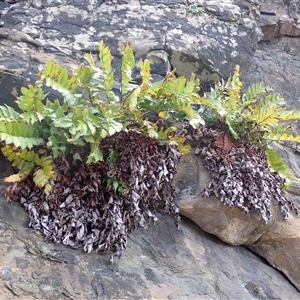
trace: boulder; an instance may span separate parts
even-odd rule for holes
[[[215,235],[225,242],[232,245],[248,245],[256,242],[267,229],[268,227],[258,214],[252,211],[248,214],[242,212],[239,208],[223,205],[220,200],[213,196],[208,199],[202,194],[203,190],[207,187],[211,179],[210,171],[203,166],[203,160],[192,153],[184,157],[182,161],[177,168],[177,173],[174,184],[177,189],[176,204],[180,209],[180,213],[185,216],[194,221],[199,227],[205,231]],[[193,170],[189,172],[187,170]]]
[[[271,265],[280,270],[287,276],[296,287],[300,290],[300,259],[298,250],[300,246],[300,216],[290,212],[289,218],[285,220],[280,212],[278,204],[271,202],[271,209],[273,216],[269,222],[265,223],[256,211],[251,211],[248,215],[236,207],[232,208],[224,205],[215,197],[206,198],[201,192],[208,186],[211,179],[210,173],[204,168],[202,159],[191,153],[184,157],[184,159],[177,168],[177,173],[174,185],[177,187],[177,199],[176,203],[180,209],[181,214],[194,221],[199,227],[205,231],[215,235],[225,242],[232,245],[245,245],[266,259]],[[300,178],[299,167],[299,156],[297,156],[289,149],[284,146],[277,145],[277,149],[287,161],[297,178]],[[300,208],[300,188],[299,184],[295,184],[287,188],[289,198]],[[187,170],[193,170],[188,173]]]

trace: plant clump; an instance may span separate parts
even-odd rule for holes
[[[127,236],[132,230],[140,228],[147,228],[147,218],[157,221],[155,214],[156,208],[164,208],[165,212],[175,217],[176,229],[180,222],[179,211],[173,201],[174,195],[174,190],[171,184],[180,155],[176,148],[166,144],[162,145],[156,140],[133,131],[129,132],[122,131],[104,140],[101,148],[106,159],[88,165],[81,160],[78,153],[67,158],[60,154],[54,161],[58,172],[53,188],[48,195],[40,188],[34,185],[32,177],[28,177],[23,181],[10,186],[6,190],[6,197],[11,200],[19,200],[29,213],[30,221],[29,226],[45,235],[46,239],[53,242],[59,242],[69,246],[76,246],[78,242],[83,243],[83,249],[87,252],[94,250],[102,252],[112,252],[111,261],[112,263],[114,256],[120,257],[127,244]]]
[[[188,153],[193,145],[197,153],[204,159],[205,165],[211,171],[213,179],[204,193],[208,196],[215,194],[224,204],[239,207],[247,213],[253,208],[258,210],[266,222],[271,218],[270,203],[274,198],[280,205],[282,214],[287,218],[289,207],[298,212],[294,205],[283,196],[283,182],[293,177],[282,161],[269,146],[273,141],[300,143],[300,136],[294,136],[282,122],[300,118],[300,111],[285,111],[283,98],[278,94],[271,94],[269,88],[262,83],[252,85],[243,95],[238,66],[227,82],[220,82],[202,97],[199,93],[199,81],[193,74],[188,78],[175,76],[175,70],[160,81],[152,83],[149,60],[140,63],[140,84],[136,83],[132,75],[135,65],[133,50],[129,44],[124,45],[119,83],[115,77],[110,49],[101,40],[98,59],[89,53],[85,55],[86,64],[78,66],[71,74],[67,69],[54,62],[48,62],[40,73],[38,82],[21,89],[22,95],[17,98],[18,111],[8,106],[0,106],[0,136],[2,153],[11,163],[16,173],[4,179],[11,184],[5,191],[8,201],[20,201],[29,212],[30,226],[44,234],[48,240],[74,246],[79,242],[83,243],[84,251],[112,252],[111,262],[115,256],[120,257],[126,246],[128,233],[140,227],[147,228],[147,217],[156,221],[155,210],[161,207],[169,214],[174,215],[177,229],[180,222],[179,212],[174,202],[174,190],[171,184],[180,155]],[[186,125],[179,135],[173,124],[184,121]],[[53,101],[44,88],[59,96]]]
[[[120,257],[126,246],[128,233],[134,229],[147,227],[147,216],[156,222],[155,210],[160,207],[164,208],[167,214],[174,214],[177,228],[180,222],[178,209],[173,201],[174,193],[171,183],[180,155],[189,151],[189,146],[184,145],[185,139],[175,135],[176,128],[169,125],[174,121],[181,118],[187,118],[194,126],[203,121],[192,105],[200,100],[197,94],[199,82],[193,75],[189,78],[175,76],[174,72],[167,75],[165,79],[155,83],[151,83],[150,63],[146,60],[140,64],[141,84],[136,84],[131,76],[136,62],[130,44],[124,45],[121,66],[121,79],[119,83],[115,79],[110,49],[101,41],[99,45],[99,55],[97,59],[91,54],[85,54],[86,64],[80,66],[71,73],[67,69],[54,62],[48,62],[39,75],[39,79],[35,84],[21,89],[22,94],[17,100],[19,111],[7,106],[0,106],[0,139],[2,143],[2,153],[11,163],[16,173],[3,179],[11,184],[5,192],[8,201],[19,200],[29,212],[30,227],[43,233],[48,240],[74,246],[79,242],[83,243],[84,251],[112,252],[111,262],[115,256]],[[57,95],[57,99],[51,100],[44,88]]]
[[[297,215],[299,211],[293,202],[286,198],[283,191],[284,179],[276,172],[271,172],[268,162],[268,158],[263,146],[248,143],[233,138],[227,126],[223,123],[219,123],[211,127],[204,125],[200,125],[195,129],[187,123],[186,123],[181,132],[195,148],[195,154],[200,156],[204,160],[204,165],[211,173],[212,178],[208,186],[203,192],[206,197],[215,196],[225,205],[232,207],[237,207],[247,213],[254,209],[258,211],[262,218],[266,223],[271,219],[272,215],[270,207],[271,201],[275,200],[280,207],[281,213],[286,220],[288,218],[290,207]]]

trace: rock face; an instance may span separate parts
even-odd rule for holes
[[[140,230],[132,233],[129,240],[128,247],[122,258],[113,265],[109,264],[109,255],[100,255],[95,253],[85,254],[79,249],[73,249],[57,244],[48,244],[38,235],[28,228],[28,216],[22,207],[14,202],[10,207],[4,198],[0,196],[0,280],[0,292],[2,299],[92,299],[200,299],[297,299],[299,293],[280,273],[243,247],[234,247],[226,244],[202,231],[196,224],[183,217],[181,229],[178,233],[174,228],[174,220],[158,213],[159,220],[155,226],[150,225],[147,231]],[[2,177],[6,173],[2,171]]]
[[[247,72],[243,72],[242,76],[245,87],[253,83],[263,81],[274,89],[274,91],[282,94],[285,98],[289,108],[300,109],[300,104],[299,100],[300,90],[298,80],[300,69],[300,38],[299,40],[300,32],[299,26],[300,10],[300,1],[282,1],[268,0],[266,1],[257,1],[260,5],[259,12],[259,17],[257,20],[257,24],[260,28],[263,34],[261,40],[253,57],[252,64],[250,68]],[[299,132],[299,125],[296,130]]]
[[[278,205],[272,204],[272,209],[273,216],[268,224],[262,221],[261,217],[253,210],[248,214],[243,213],[239,208],[233,207],[225,206],[217,199],[212,197],[207,200],[201,193],[208,185],[211,179],[210,174],[203,166],[203,161],[198,157],[193,154],[188,154],[177,168],[178,173],[176,177],[175,185],[178,189],[176,205],[177,204],[182,214],[195,222],[202,229],[217,236],[222,240],[231,245],[245,245],[268,260],[270,264],[283,272],[293,283],[300,291],[300,259],[298,250],[300,246],[300,217],[291,213],[288,219],[284,220],[282,214],[280,214]],[[288,158],[289,162],[293,167],[294,172],[298,178],[300,177],[299,168],[299,158],[282,146],[278,149]],[[300,190],[298,185],[289,188],[289,196],[300,208]],[[194,170],[187,174],[186,170]]]
[[[224,1],[220,5],[218,1],[210,0],[205,2],[205,10],[203,14],[191,12],[185,1],[177,0],[167,4],[163,1],[96,1],[89,1],[67,1],[22,1],[12,5],[1,2],[2,14],[2,28],[0,28],[0,47],[1,51],[0,64],[1,68],[13,73],[14,87],[11,83],[12,77],[2,79],[1,86],[6,88],[6,93],[1,95],[1,101],[7,102],[11,98],[11,93],[17,93],[21,84],[28,84],[33,78],[41,64],[48,60],[55,60],[71,68],[80,61],[84,52],[97,52],[98,42],[102,39],[110,46],[115,59],[117,73],[118,73],[121,48],[125,43],[130,42],[134,48],[137,59],[146,56],[151,51],[163,50],[167,53],[172,68],[177,70],[178,75],[189,75],[193,72],[199,76],[204,83],[218,80],[222,77],[228,77],[236,64],[240,64],[243,70],[248,70],[257,46],[258,36],[256,22],[231,1]]]
[[[300,1],[268,0],[254,2],[245,0],[169,1],[154,0],[150,1],[39,0],[35,1],[0,1],[0,71],[1,103],[13,104],[15,96],[19,94],[20,87],[36,80],[38,71],[47,60],[53,60],[71,69],[82,62],[82,55],[87,52],[97,53],[97,43],[102,39],[110,46],[114,56],[115,70],[118,75],[121,48],[128,41],[133,45],[137,59],[146,57],[151,58],[154,76],[164,76],[165,72],[176,68],[177,75],[188,75],[194,71],[201,80],[204,88],[211,82],[230,75],[236,63],[241,66],[245,86],[258,81],[263,81],[285,96],[289,107],[300,108],[299,99],[300,92],[297,80],[300,70],[299,36]],[[172,220],[161,217],[159,225],[149,228],[149,232],[136,232],[131,235],[132,241],[122,260],[115,265],[108,265],[108,258],[97,254],[85,255],[80,250],[68,249],[59,245],[45,244],[42,239],[27,228],[26,214],[16,203],[10,208],[2,197],[0,204],[1,255],[0,260],[1,276],[0,294],[9,299],[16,297],[23,299],[42,298],[100,299],[298,299],[299,293],[282,275],[270,267],[245,248],[228,246],[216,238],[207,235],[187,219],[183,220],[182,231],[178,233],[173,230]],[[256,214],[246,215],[236,209],[231,209],[220,204],[219,199],[203,200],[198,194],[209,180],[209,175],[201,166],[201,162],[189,156],[181,165],[177,185],[179,190],[178,203],[184,215],[193,220],[204,230],[233,245],[246,245],[265,258],[274,266],[286,274],[296,287],[300,289],[298,252],[299,246],[299,218],[293,216],[287,221],[281,220],[281,214],[266,226]],[[292,154],[288,150],[288,160],[299,176],[299,159],[291,159]],[[290,187],[290,196],[300,205],[298,187]],[[189,6],[197,2],[204,12],[193,12]],[[274,206],[274,216],[277,210]]]

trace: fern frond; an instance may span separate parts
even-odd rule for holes
[[[18,173],[13,175],[6,178],[6,182],[14,182],[22,180],[26,176],[31,173],[35,166],[35,163],[36,155],[34,151],[24,150],[20,150],[14,146],[6,145],[1,148],[1,150],[3,154],[12,164],[12,166],[16,167],[20,170],[19,171]]]
[[[150,86],[151,82],[151,72],[149,59],[148,61],[147,59],[143,61],[140,66],[140,74],[142,78],[142,82],[140,86],[141,91],[140,93],[140,97],[143,98],[147,92]]]
[[[83,66],[79,66],[74,72],[74,78],[76,78],[76,81],[77,85],[82,87],[86,88],[90,86],[91,80],[93,76],[93,71],[91,67]]]
[[[44,106],[43,101],[47,96],[48,94],[43,92],[43,91],[40,87],[41,82],[36,82],[36,86],[28,85],[28,87],[22,87],[21,89],[22,95],[18,97],[16,103],[17,103],[19,108],[24,112],[35,113],[41,113],[43,110]]]
[[[181,112],[185,114],[190,119],[190,123],[193,127],[200,123],[204,125],[204,121],[199,114],[193,107],[193,104],[199,104],[201,98],[196,93],[198,80],[193,76],[188,80],[182,76],[177,78],[172,75],[170,75],[157,85],[157,82],[152,86],[154,98],[161,99],[156,109],[163,111]],[[153,89],[154,86],[157,89]]]
[[[42,157],[38,157],[40,156],[36,155],[35,160],[36,165],[38,166],[35,170],[35,171],[33,175],[33,180],[36,185],[42,188],[44,188],[45,193],[48,194],[51,190],[52,189],[51,180],[56,178],[57,174],[54,167],[53,158],[52,156]]]
[[[240,80],[240,67],[237,65],[235,68],[233,75],[231,76],[225,85],[225,89],[221,90],[221,91],[223,95],[223,105],[225,105],[226,106],[228,111],[231,111],[236,112],[240,109],[241,109],[240,103],[241,99],[241,95],[242,83]]]
[[[115,100],[113,96],[111,91],[114,86],[114,74],[112,66],[112,59],[111,52],[108,46],[106,46],[102,40],[101,40],[99,44],[99,57],[103,75],[104,77],[104,85],[105,91],[107,95],[108,101]]]
[[[245,105],[248,105],[252,103],[257,101],[260,96],[261,96],[272,89],[269,88],[271,87],[265,86],[263,82],[259,82],[254,84],[249,87],[248,88],[246,92],[243,96],[243,101]]]
[[[44,69],[40,72],[40,76],[46,85],[59,92],[63,96],[66,103],[71,106],[77,105],[78,100],[75,94],[77,88],[76,81],[76,77],[69,78],[68,71],[65,67],[60,66],[60,65],[50,61],[48,61]]]
[[[47,77],[45,79],[45,85],[52,88],[54,90],[58,91],[64,98],[64,102],[69,106],[75,106],[78,104],[78,100],[76,96],[70,90],[54,80],[54,79]]]
[[[69,90],[73,95],[76,91],[76,87],[77,89],[76,82],[76,77],[69,77],[69,75],[68,71],[66,67],[63,67],[56,63],[51,61],[48,61],[45,67],[40,74],[42,79],[46,78],[50,78],[56,82],[60,87]]]
[[[1,104],[0,109],[0,120],[5,121],[13,121],[17,120],[20,114],[11,107],[7,106],[8,105],[2,106]]]
[[[99,147],[100,146],[96,143],[92,144],[91,145],[91,150],[89,156],[87,158],[87,164],[88,164],[99,161],[103,160],[103,154]]]
[[[265,133],[264,138],[266,140],[282,142],[300,143],[300,135],[296,136],[292,134],[286,133],[288,132],[283,133],[279,133],[275,131],[276,132],[271,132]]]
[[[278,110],[278,114],[282,121],[295,120],[299,120],[300,118],[300,111],[293,110],[289,110],[282,109]]]
[[[231,76],[225,85],[225,89],[228,89],[233,90],[239,93],[241,92],[242,84],[242,82],[240,80],[240,66],[236,64],[233,75]]]
[[[137,87],[131,90],[126,97],[123,102],[123,108],[128,107],[129,110],[132,111],[136,110],[137,105],[139,96],[140,96],[140,86],[137,86]]]
[[[194,96],[198,95],[198,93],[200,89],[200,80],[193,74],[189,77],[191,78],[186,79],[185,86],[183,92],[184,94],[189,95],[194,95]],[[197,104],[198,102],[201,103],[198,101],[199,99],[199,97],[194,97],[197,99]]]
[[[4,178],[3,181],[7,183],[13,183],[22,181],[26,176],[27,175],[22,175],[24,176],[17,174],[13,174],[9,176]]]
[[[285,101],[282,95],[277,93],[273,93],[273,94],[266,95],[262,100],[257,103],[256,102],[256,107],[261,108],[266,108],[266,109],[271,106],[274,106],[279,107],[285,104]]]
[[[123,54],[122,58],[121,69],[121,77],[122,75],[121,82],[121,92],[122,96],[126,95],[130,88],[129,82],[132,81],[132,76],[131,78],[132,71],[135,66],[135,60],[132,48],[128,42],[123,48],[122,54]]]
[[[280,119],[277,112],[276,107],[277,106],[270,106],[267,108],[261,108],[257,110],[253,110],[252,112],[253,112],[252,118],[256,121],[257,125],[261,127],[261,129],[268,131],[270,131],[272,128],[277,126]]]
[[[216,89],[211,88],[211,90],[209,93],[205,93],[201,100],[202,105],[203,105],[216,112],[219,116],[223,117],[226,115],[227,111],[226,112],[226,107],[222,105],[222,101],[220,101],[218,87],[214,88]]]
[[[39,134],[36,128],[34,128],[30,125],[25,123],[17,122],[13,121],[15,122],[0,122],[0,140],[4,141],[7,144],[13,144],[17,147],[19,147],[22,149],[29,148],[30,150],[33,146],[42,144],[43,143],[43,139],[39,137]]]
[[[284,103],[284,98],[279,94],[271,94],[266,96],[261,100],[256,101],[253,105],[249,105],[245,113],[248,120],[252,120],[259,126],[261,130],[269,131],[276,127],[282,119],[279,114],[280,109],[281,110],[280,106]]]
[[[294,175],[288,167],[287,165],[282,158],[278,153],[278,152],[267,146],[266,145],[265,150],[267,157],[268,163],[272,171],[278,172],[280,176],[288,181],[296,179],[295,175]]]
[[[228,115],[225,120],[226,123],[232,135],[235,139],[239,139],[240,137],[239,133],[236,129],[236,124],[233,119],[232,119],[230,115]]]

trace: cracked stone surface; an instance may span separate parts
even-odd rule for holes
[[[144,57],[151,51],[158,51],[163,50],[167,53],[171,67],[176,70],[179,75],[189,75],[193,72],[199,77],[203,83],[218,80],[222,77],[228,77],[236,64],[240,64],[243,70],[249,69],[257,44],[259,37],[255,20],[250,16],[242,12],[239,6],[232,1],[223,1],[220,5],[219,1],[207,0],[204,5],[205,9],[204,13],[195,14],[189,11],[187,2],[182,0],[166,1],[111,1],[85,0],[75,1],[59,0],[29,1],[16,2],[15,4],[0,2],[1,21],[2,25],[0,29],[0,69],[8,70],[14,75],[15,87],[14,93],[18,93],[20,86],[33,80],[36,72],[46,60],[51,59],[71,67],[82,61],[82,56],[84,52],[96,53],[98,42],[102,39],[110,46],[115,59],[116,72],[118,74],[121,48],[125,43],[130,42],[134,48],[137,59]],[[12,87],[2,78],[1,85],[9,91],[1,97],[2,101],[12,101]],[[11,82],[11,78],[6,79]]]
[[[291,212],[288,219],[284,220],[277,204],[271,203],[271,209],[273,216],[270,221],[266,224],[256,212],[252,211],[248,214],[243,213],[239,208],[235,207],[231,208],[222,203],[215,197],[211,197],[207,199],[203,196],[202,192],[208,185],[211,179],[210,172],[203,165],[203,160],[191,153],[185,156],[184,160],[178,165],[176,179],[174,184],[177,189],[176,203],[180,209],[181,214],[194,221],[203,230],[217,236],[222,240],[231,245],[245,245],[266,259],[271,265],[280,270],[287,276],[296,287],[300,290],[300,258],[299,254],[300,240],[300,216]],[[296,176],[300,179],[300,164],[299,155],[294,154],[290,149],[284,146],[277,145],[277,150],[282,156]],[[297,184],[287,188],[289,198],[300,208],[300,186]]]
[[[96,0],[23,0],[23,1],[0,1],[0,67],[5,73],[0,72],[1,102],[15,106],[14,99],[19,93],[20,87],[36,80],[38,72],[47,60],[53,60],[71,69],[82,62],[82,55],[87,52],[97,53],[97,44],[101,38],[111,47],[114,58],[115,71],[118,76],[121,48],[128,40],[133,45],[137,59],[149,57],[155,65],[153,77],[160,79],[164,72],[176,68],[178,75],[189,75],[192,71],[200,78],[204,88],[211,82],[230,75],[236,63],[240,65],[245,86],[262,80],[285,96],[289,107],[300,108],[299,70],[299,28],[300,2],[295,0],[266,0],[262,1],[232,0],[215,1],[153,0],[102,1]],[[147,234],[140,232],[132,234],[128,249],[122,259],[112,266],[108,264],[108,258],[94,253],[87,255],[78,250],[45,243],[42,238],[27,228],[28,220],[25,212],[15,203],[10,208],[2,197],[0,203],[0,294],[6,299],[210,299],[299,299],[299,293],[284,276],[243,247],[231,247],[205,233],[189,220],[183,219],[182,230],[178,233],[174,231],[172,221],[161,217],[158,225],[150,228]],[[270,233],[263,235],[265,228],[255,229],[253,218],[245,232],[238,232],[243,240],[253,228],[252,240],[258,240],[251,249],[263,256],[268,255],[271,264],[285,273],[298,287],[299,261],[289,258],[288,251],[298,254],[299,244],[298,233],[292,234],[286,242],[276,241],[269,245]],[[188,5],[197,3],[204,8],[204,13],[194,14],[188,10]],[[282,239],[279,233],[285,230],[284,224],[279,223],[273,230]],[[205,231],[212,232],[212,223],[207,222]],[[220,220],[226,221],[231,212],[226,212]],[[289,158],[288,161],[297,166],[298,162]],[[193,189],[193,178],[187,184]],[[291,197],[299,198],[297,190]]]
[[[139,230],[130,235],[128,246],[121,259],[116,261],[112,266],[109,262],[109,255],[102,255],[95,253],[86,254],[80,249],[71,249],[60,244],[46,243],[41,235],[36,234],[33,230],[28,228],[28,216],[22,207],[16,203],[8,205],[3,197],[0,198],[0,300],[20,299],[24,300],[39,299],[72,299],[76,300],[89,299],[228,299],[297,299],[299,293],[286,279],[283,275],[271,267],[262,259],[243,247],[233,247],[204,232],[194,223],[184,218],[179,233],[174,228],[173,220],[161,214],[155,226],[150,225],[148,231]],[[7,164],[1,160],[1,167],[5,168]],[[2,177],[8,172],[2,169]],[[2,178],[0,184],[3,188]]]

